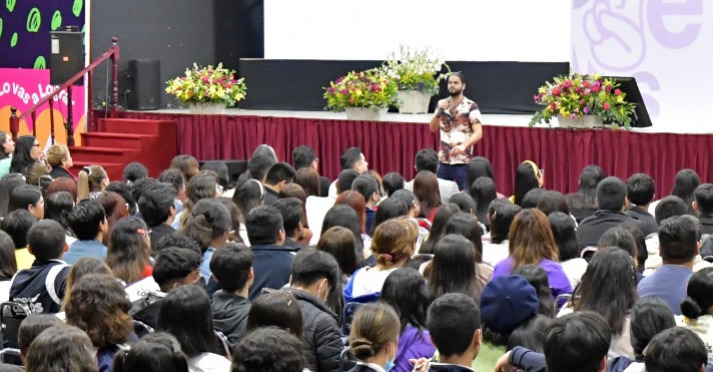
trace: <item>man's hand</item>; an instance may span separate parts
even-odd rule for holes
[[[438,103],[438,108],[442,110],[444,110],[448,109],[450,104],[449,103],[448,99],[440,99]]]
[[[466,149],[465,145],[461,144],[460,144],[452,147],[449,154],[452,156],[463,154],[465,154]]]
[[[420,358],[418,359],[409,359],[409,363],[415,366],[414,367],[412,371],[413,372],[424,372],[428,371],[430,364],[431,360],[426,358]]]
[[[503,355],[497,360],[494,372],[509,372],[515,369],[515,367],[509,363],[509,359],[511,352],[512,351],[509,351]]]

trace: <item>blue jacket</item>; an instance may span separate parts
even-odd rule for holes
[[[62,261],[58,260],[43,261],[35,260],[33,264],[29,269],[21,270],[13,277],[10,290],[9,300],[18,302],[27,305],[32,313],[54,314],[60,311],[62,301],[65,295],[67,277],[69,273],[70,267]]]
[[[295,248],[273,245],[252,245],[251,249],[253,253],[253,263],[254,281],[249,294],[249,299],[252,303],[260,295],[263,288],[279,289],[288,284],[291,272],[291,266],[294,255],[297,250]]]

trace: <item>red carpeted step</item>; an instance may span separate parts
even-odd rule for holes
[[[95,164],[108,163],[124,163],[132,161],[134,157],[139,151],[135,149],[100,147],[83,146],[81,147],[70,147],[70,153],[74,161],[87,162],[95,162]]]
[[[99,132],[121,133],[130,134],[150,134],[155,135],[159,133],[160,127],[165,126],[172,126],[175,128],[176,123],[172,121],[154,120],[126,119],[108,118],[99,120]]]
[[[147,144],[157,137],[156,135],[140,134],[131,134],[102,132],[91,132],[87,133],[82,133],[82,145],[92,147],[111,147],[131,149],[139,150],[142,149],[142,144],[146,143]]]

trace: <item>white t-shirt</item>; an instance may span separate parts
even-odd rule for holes
[[[6,280],[4,281],[0,281],[0,303],[8,302],[9,298],[9,294],[12,281],[10,280]]]
[[[509,240],[505,240],[498,244],[490,243],[483,242],[482,262],[494,267],[500,262],[505,259],[509,256]]]
[[[560,263],[565,274],[569,280],[573,289],[580,283],[581,279],[587,268],[588,264],[586,260],[581,258],[574,258]]]
[[[680,315],[676,317],[676,322],[678,326],[689,329],[698,335],[704,343],[708,352],[708,363],[710,366],[713,362],[713,316],[709,315],[703,315],[695,319],[685,319],[684,316]]]
[[[230,372],[231,366],[231,361],[224,357],[213,353],[203,353],[189,360],[188,366],[189,372]]]
[[[396,268],[381,271],[377,271],[373,268],[366,268],[357,271],[352,278],[353,283],[351,296],[354,298],[375,293],[380,293],[386,279],[390,273],[396,270]]]

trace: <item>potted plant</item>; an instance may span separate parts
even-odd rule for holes
[[[635,111],[635,104],[626,102],[626,94],[619,89],[620,84],[611,78],[605,78],[598,74],[583,75],[576,73],[571,73],[566,76],[555,77],[553,82],[548,82],[540,88],[534,98],[536,103],[545,106],[543,110],[536,112],[530,122],[530,127],[543,121],[548,124],[556,116],[561,127],[600,127],[604,124],[608,124],[630,128]]]
[[[419,50],[401,46],[397,57],[395,52],[389,55],[386,61],[382,63],[382,68],[388,77],[396,81],[399,91],[400,113],[427,113],[431,96],[439,94],[439,81],[447,77],[447,73],[440,73],[444,66],[450,72],[449,66],[430,52],[428,48]]]
[[[222,63],[215,67],[211,66],[201,67],[194,63],[192,68],[186,69],[185,76],[176,78],[168,81],[165,91],[174,96],[179,101],[187,105],[192,113],[209,114],[224,114],[226,106],[232,106],[246,97],[246,86],[243,78],[235,80],[235,71],[223,68]]]
[[[397,86],[395,82],[387,77],[380,69],[371,69],[360,72],[350,72],[346,75],[330,83],[329,87],[325,88],[324,98],[327,102],[328,108],[333,111],[346,111],[347,118],[358,120],[382,120],[387,111],[388,107],[397,103]]]

